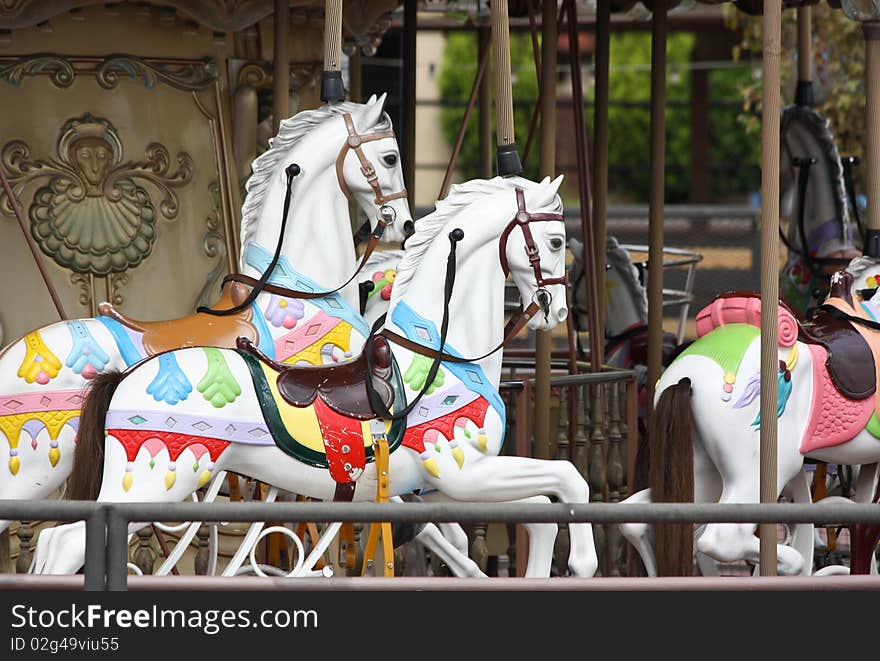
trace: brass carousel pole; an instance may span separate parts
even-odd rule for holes
[[[276,135],[282,120],[290,116],[289,102],[290,91],[289,86],[289,33],[290,17],[288,0],[275,0],[274,26],[273,81],[273,124]]]
[[[869,257],[880,258],[880,200],[875,192],[880,191],[880,21],[865,21],[862,26],[865,40],[866,58],[866,190],[869,191],[867,207],[864,254]]]
[[[795,98],[795,104],[803,106],[812,106],[814,102],[814,94],[812,82],[811,15],[811,5],[805,5],[797,9],[797,69],[798,77]]]
[[[762,174],[761,197],[761,386],[760,401],[760,503],[775,503],[777,499],[777,408],[778,334],[779,202],[781,82],[780,69],[782,0],[768,0],[764,3],[763,26],[763,73],[761,170]],[[760,572],[762,576],[774,576],[777,571],[777,529],[775,524],[761,524],[760,529]]]
[[[649,418],[653,413],[654,391],[662,369],[662,337],[663,311],[662,307],[663,269],[665,178],[665,107],[667,24],[667,8],[665,0],[658,0],[653,5],[652,22],[651,75],[650,140],[649,242],[648,277],[648,348],[647,389]]]
[[[522,172],[521,162],[515,141],[512,94],[512,79],[510,53],[509,19],[507,1],[491,2],[490,9],[491,14],[495,91],[496,134],[496,160],[498,174],[504,177],[518,175]]]
[[[327,103],[336,103],[345,99],[345,90],[342,75],[341,66],[342,52],[341,48],[342,38],[342,0],[325,0],[324,66],[321,89],[321,100]]]

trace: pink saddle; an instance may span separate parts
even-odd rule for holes
[[[806,455],[816,450],[835,446],[850,440],[866,427],[873,411],[874,398],[851,399],[842,394],[835,385],[826,366],[827,350],[820,345],[808,344],[811,353],[813,372],[813,390],[809,421],[800,444],[800,453]]]

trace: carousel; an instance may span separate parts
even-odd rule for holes
[[[86,589],[126,589],[129,579],[171,586],[277,577],[318,582],[348,575],[376,581],[405,575],[430,580],[517,579],[636,581],[697,574],[714,581],[728,568],[762,576],[875,574],[879,516],[852,503],[876,504],[880,452],[880,300],[880,208],[871,193],[880,183],[880,5],[845,0],[835,9],[864,24],[867,81],[866,216],[860,215],[851,175],[855,160],[841,155],[828,121],[812,108],[811,2],[736,2],[734,10],[762,16],[760,291],[721,291],[707,307],[694,310],[694,282],[702,254],[664,244],[667,39],[670,18],[690,11],[676,2],[650,2],[651,68],[648,233],[643,244],[624,243],[609,233],[609,85],[612,15],[634,11],[630,1],[474,3],[466,23],[480,35],[475,75],[437,199],[426,214],[414,213],[417,3],[368,2],[126,3],[69,2],[21,2],[0,10],[0,83],[27,113],[14,113],[0,137],[2,260],[14,286],[3,294],[0,360],[0,584],[78,579]],[[361,68],[402,13],[402,126],[393,127],[387,93],[362,98]],[[557,152],[559,43],[569,53],[578,218],[564,214]],[[511,19],[528,21],[539,92],[527,135],[515,135]],[[793,105],[781,107],[781,16],[797,12],[797,94]],[[711,506],[775,504],[817,507],[788,519],[711,515]],[[456,182],[457,162],[474,110],[479,117],[480,178]],[[588,15],[595,42],[591,135],[580,46]],[[99,33],[87,56],[71,45],[49,53],[40,37],[53,29],[66,40]],[[847,561],[818,567],[814,555],[847,537]],[[523,166],[535,145],[539,175],[528,179]],[[663,518],[663,505],[688,503],[697,508]],[[685,271],[683,287],[665,286],[664,273]],[[170,48],[160,57],[147,45],[160,36]],[[676,315],[677,329],[664,331],[664,309]],[[130,31],[130,53],[120,50],[119,35]],[[692,313],[697,337],[684,337]]]

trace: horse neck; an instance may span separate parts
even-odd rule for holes
[[[446,344],[465,357],[481,356],[500,344],[503,338],[505,277],[499,262],[497,241],[482,242],[475,248],[457,251],[455,284],[450,302],[448,331]],[[403,303],[422,317],[433,322],[439,335],[443,316],[444,286],[449,243],[443,240],[449,232],[444,228],[423,257],[413,278],[399,298],[393,294],[385,325],[404,335],[406,331],[394,322],[396,307]],[[501,350],[476,363],[495,387],[499,385],[501,369]]]
[[[810,167],[804,202],[804,225],[807,248],[813,253],[820,251],[825,244],[834,239],[844,240],[850,247],[854,246],[850,228],[846,219],[841,219],[835,173],[831,170],[831,162],[825,149],[807,129],[799,124],[792,124],[787,140],[789,153],[793,157],[814,157],[817,162]],[[798,171],[795,167],[790,183],[793,188],[793,199],[791,219],[788,231],[788,238],[798,250],[802,250],[802,245],[798,220],[801,203],[798,192]]]
[[[623,278],[615,277],[613,281],[614,285],[608,292],[605,320],[605,332],[608,337],[614,337],[631,328],[646,324],[647,320],[641,314],[633,293]]]
[[[354,271],[356,256],[353,243],[347,200],[339,186],[332,159],[329,163],[309,164],[315,157],[308,158],[309,145],[315,146],[311,142],[296,150],[287,161],[300,164],[303,172],[294,180],[286,230],[280,255],[292,269],[327,289],[335,288],[347,280]],[[271,255],[276,250],[286,187],[286,178],[278,177],[273,183],[261,210],[261,215],[251,242],[257,244]],[[356,281],[339,291],[345,300],[356,309],[359,305]],[[262,276],[262,268],[247,258],[247,246],[244,246],[246,256],[243,271],[254,278]]]

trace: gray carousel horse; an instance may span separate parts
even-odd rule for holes
[[[788,219],[788,230],[779,234],[788,251],[788,259],[780,274],[780,297],[805,318],[817,302],[817,292],[827,291],[831,275],[848,264],[851,259],[861,254],[861,230],[852,182],[851,167],[859,162],[853,158],[841,158],[827,120],[806,105],[794,105],[784,108],[781,119],[780,174],[780,210],[783,220]],[[855,217],[855,223],[850,217],[850,209]]]

